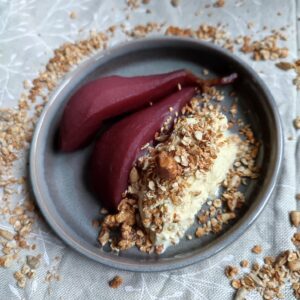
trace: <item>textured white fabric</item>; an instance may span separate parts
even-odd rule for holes
[[[154,274],[131,273],[119,271],[97,264],[66,247],[53,233],[41,218],[32,236],[38,245],[38,253],[43,252],[43,265],[38,271],[38,276],[23,290],[16,288],[13,277],[13,269],[0,269],[0,299],[62,299],[66,300],[85,299],[201,299],[205,300],[232,299],[233,290],[224,274],[224,266],[230,263],[237,264],[244,258],[254,261],[261,257],[251,253],[250,249],[255,244],[262,244],[265,254],[272,255],[292,246],[290,239],[293,233],[288,220],[288,212],[296,208],[295,196],[300,179],[299,168],[300,157],[298,139],[299,135],[295,131],[291,122],[300,111],[296,89],[292,84],[293,72],[284,72],[276,68],[273,62],[254,62],[247,56],[238,52],[239,56],[255,68],[269,87],[275,98],[282,118],[285,136],[285,150],[283,166],[280,178],[272,197],[262,214],[251,228],[236,242],[216,256],[202,263],[178,271]],[[227,28],[233,37],[238,35],[253,34],[257,37],[262,37],[272,29],[278,29],[283,26],[287,27],[288,40],[286,44],[290,50],[290,60],[297,57],[297,1],[287,0],[225,0],[225,8],[204,8],[206,4],[210,4],[215,1],[201,0],[182,0],[180,6],[176,8],[172,7],[169,0],[152,0],[148,6],[143,6],[130,13],[131,17],[127,21],[124,0],[101,1],[97,0],[0,0],[0,107],[14,106],[22,89],[22,80],[34,78],[44,64],[52,54],[52,50],[65,41],[73,41],[87,36],[90,29],[103,30],[111,25],[123,22],[129,29],[136,24],[152,21],[161,22],[171,25],[196,28],[199,24],[206,23],[215,25],[220,22],[227,24]],[[62,280],[49,284],[44,282],[45,273],[50,267],[58,270]],[[108,288],[107,281],[117,274],[124,278],[124,284],[117,290]],[[124,34],[118,33],[111,41],[111,46],[127,38]],[[77,19],[71,20],[68,14],[73,11],[77,13]],[[250,294],[247,299],[261,299],[257,294]],[[151,8],[152,14],[145,15],[145,8]],[[60,264],[55,260],[55,256],[63,256]],[[287,289],[287,299],[293,299],[291,292]],[[254,27],[248,30],[247,23],[252,22]],[[0,228],[7,225],[2,222],[0,217]],[[262,27],[267,26],[267,30],[261,32]],[[287,136],[293,136],[294,140],[288,140]],[[198,11],[198,17],[193,13]]]

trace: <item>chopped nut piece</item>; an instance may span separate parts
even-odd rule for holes
[[[262,247],[259,245],[255,245],[251,250],[252,252],[256,254],[260,254],[262,251]]]
[[[300,211],[291,211],[290,213],[290,217],[292,225],[296,227],[299,227],[300,225]]]
[[[156,161],[157,161],[157,171],[160,176],[165,179],[174,179],[180,172],[180,168],[174,159],[174,158],[167,154],[168,153],[164,151],[158,154]]]
[[[122,277],[121,277],[117,275],[118,276],[115,276],[110,282],[109,280],[109,285],[110,287],[115,289],[118,288],[121,284],[122,286],[123,281]]]

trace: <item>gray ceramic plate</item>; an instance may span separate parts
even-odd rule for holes
[[[30,173],[34,195],[42,213],[55,232],[70,246],[82,254],[108,266],[133,271],[158,271],[176,269],[203,260],[218,252],[234,241],[253,223],[264,207],[273,189],[280,167],[282,155],[282,131],[277,110],[271,94],[255,72],[241,60],[228,52],[210,44],[189,39],[167,38],[157,38],[130,42],[103,52],[89,59],[70,74],[53,94],[37,125],[31,148],[30,161]],[[55,151],[54,142],[59,121],[64,107],[72,93],[86,82],[97,77],[115,74],[128,76],[167,72],[181,68],[187,68],[200,75],[204,68],[209,70],[211,76],[222,75],[237,72],[239,77],[235,84],[224,88],[225,94],[234,91],[239,98],[238,104],[241,117],[253,127],[256,136],[262,143],[259,155],[259,164],[261,168],[261,175],[259,179],[250,183],[246,188],[246,205],[238,220],[218,236],[212,235],[201,239],[183,240],[176,246],[171,247],[161,256],[144,254],[135,249],[122,252],[118,255],[99,248],[97,241],[98,230],[94,229],[91,224],[92,220],[98,217],[101,204],[89,191],[86,185],[86,165],[92,146],[71,154],[65,154]],[[230,107],[230,99],[226,97],[224,104]]]

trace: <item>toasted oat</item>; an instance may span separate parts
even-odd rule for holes
[[[129,179],[131,184],[135,184],[134,183],[138,182],[139,176],[138,172],[136,168],[137,167],[133,167],[130,172]]]
[[[240,280],[236,279],[233,279],[231,282],[232,287],[235,289],[240,289],[242,285],[241,284]]]
[[[13,240],[14,236],[14,234],[9,231],[2,229],[0,229],[0,237],[1,237],[7,240]]]
[[[118,276],[116,276],[111,280],[109,282],[109,286],[112,288],[116,289],[120,287],[123,283],[123,279],[122,277],[117,275]]]
[[[294,68],[294,64],[293,63],[285,62],[281,61],[283,62],[276,63],[275,65],[280,69],[286,71]]]
[[[259,245],[255,245],[251,250],[252,252],[256,254],[260,254],[262,251],[262,247]]]
[[[298,227],[300,226],[300,211],[291,211],[290,214],[290,219],[293,226]]]
[[[292,241],[296,247],[300,247],[300,232],[296,232],[293,236],[291,240],[292,240]]]

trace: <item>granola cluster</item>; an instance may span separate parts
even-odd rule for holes
[[[237,278],[239,272],[237,268],[229,265],[225,270],[226,276],[230,279],[232,279],[231,284],[237,291],[235,299],[238,300],[244,300],[246,296],[250,291],[254,290],[260,293],[264,299],[268,300],[277,298],[282,299],[284,298],[283,291],[288,280],[292,285],[292,289],[294,290],[294,294],[297,299],[300,299],[300,286],[299,282],[300,270],[300,251],[291,251],[287,250],[276,257],[270,256],[266,256],[264,259],[264,264],[260,265],[256,263],[253,264],[250,272],[239,278]],[[261,246],[260,251],[255,253],[261,253]]]
[[[165,223],[171,221],[165,219],[168,214],[168,208],[165,204],[165,199],[170,199],[173,205],[178,207],[182,202],[182,196],[190,184],[188,179],[192,176],[196,177],[210,170],[222,146],[228,142],[224,136],[224,132],[227,128],[227,120],[220,111],[220,105],[214,105],[210,104],[211,99],[221,102],[224,98],[215,88],[211,88],[202,95],[201,99],[195,98],[182,110],[182,116],[176,117],[172,133],[168,134],[169,124],[165,124],[155,136],[156,146],[147,144],[143,149],[147,150],[146,154],[139,158],[136,164],[132,169],[129,176],[129,185],[124,194],[124,199],[121,203],[117,214],[106,216],[101,226],[99,241],[102,246],[111,243],[111,248],[117,251],[127,249],[135,245],[142,251],[150,253],[154,250],[160,254],[164,249],[162,245],[152,245],[153,239],[151,232],[161,232]],[[259,144],[256,140],[250,127],[235,118],[237,112],[234,104],[232,110],[231,127],[235,126],[239,128],[240,137],[232,136],[238,146],[237,156],[233,167],[227,175],[226,179],[223,183],[223,192],[219,198],[207,202],[209,208],[201,212],[197,217],[199,226],[195,232],[195,237],[201,237],[206,234],[220,232],[225,224],[237,217],[237,212],[243,205],[245,201],[243,193],[239,190],[241,186],[247,184],[248,179],[253,179],[257,178],[259,171],[256,165],[256,159],[258,152]],[[173,213],[171,222],[175,223],[180,222],[180,214]],[[221,120],[218,128],[213,127],[217,118]],[[138,208],[138,200],[143,194],[143,200]],[[116,230],[120,233],[117,237],[112,234]],[[192,240],[192,235],[186,237]]]
[[[259,41],[252,41],[251,37],[247,36],[243,37],[243,44],[240,50],[244,53],[252,53],[252,58],[257,61],[264,60],[276,60],[281,58],[285,58],[288,56],[289,52],[288,48],[278,46],[278,41],[281,40],[286,41],[286,36],[279,32],[274,32],[274,33],[265,37]]]
[[[0,229],[0,249],[2,253],[0,256],[0,267],[6,268],[14,267],[14,262],[21,264],[20,269],[14,272],[14,277],[18,286],[24,288],[28,280],[34,277],[39,266],[40,255],[28,255],[25,262],[20,254],[23,249],[29,253],[34,254],[38,250],[36,244],[32,242],[32,232],[37,216],[34,203],[28,191],[26,177],[14,174],[16,169],[21,168],[25,174],[26,162],[27,152],[30,144],[34,127],[48,99],[49,92],[55,88],[63,76],[75,65],[98,49],[104,48],[107,39],[103,33],[92,33],[91,37],[86,40],[74,43],[66,43],[54,51],[54,55],[46,65],[45,70],[40,73],[32,82],[24,81],[24,87],[25,91],[20,97],[17,109],[0,109],[0,183],[1,201],[0,212],[1,218],[6,226]],[[23,200],[19,203],[17,199],[19,194],[23,195]],[[45,277],[49,277],[48,273]]]

